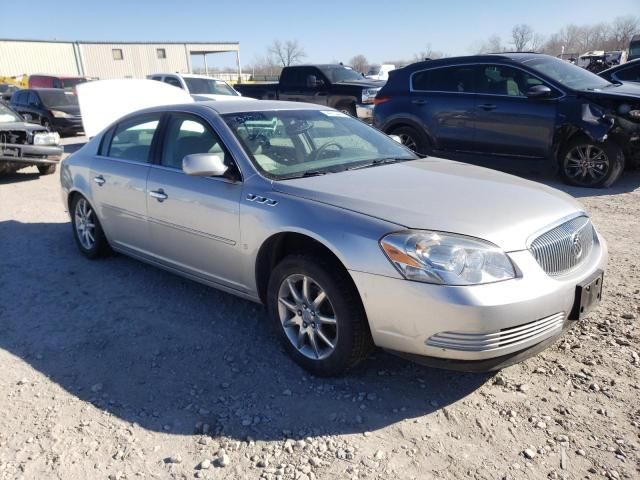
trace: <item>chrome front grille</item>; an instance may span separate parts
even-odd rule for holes
[[[529,250],[546,273],[552,276],[561,275],[567,273],[576,267],[589,256],[594,244],[594,230],[590,219],[584,215],[570,220],[538,236],[531,244]]]
[[[475,352],[489,352],[523,344],[535,344],[561,331],[565,317],[565,312],[560,312],[553,315],[521,325],[502,329],[497,331],[482,333],[441,332],[430,337],[425,343],[429,346],[460,351]]]

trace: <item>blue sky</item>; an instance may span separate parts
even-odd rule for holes
[[[401,58],[409,59],[430,44],[431,48],[453,55],[473,53],[475,47],[493,34],[498,34],[506,41],[514,24],[528,23],[538,32],[547,35],[570,23],[587,24],[610,21],[617,15],[640,15],[640,0],[617,0],[607,4],[599,0],[471,1],[369,0],[365,2],[326,0],[317,1],[299,0],[242,0],[238,1],[218,0],[65,0],[61,2],[29,0],[28,13],[16,3],[2,10],[2,25],[0,37],[75,40],[151,41],[240,41],[242,65],[250,64],[257,56],[264,55],[267,46],[275,39],[297,39],[306,50],[308,62],[347,61],[356,54],[362,53],[372,62]],[[209,58],[210,65],[231,66],[236,61],[229,53]]]

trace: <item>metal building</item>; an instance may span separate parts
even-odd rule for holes
[[[235,52],[238,75],[241,76],[241,71],[238,42],[193,42],[189,43],[169,42],[82,42],[0,39],[0,76],[13,76],[25,74],[49,74],[96,77],[101,79],[122,78],[143,78],[147,75],[159,72],[169,72],[192,73],[192,56],[203,56],[205,70],[208,70],[207,57],[211,54],[226,52]]]

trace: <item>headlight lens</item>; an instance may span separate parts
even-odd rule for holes
[[[56,132],[45,132],[41,133],[36,133],[33,138],[33,144],[41,146],[54,145],[58,145],[60,140],[60,135]]]
[[[515,270],[510,260],[504,252],[495,246],[485,241],[457,235],[426,231],[407,231],[388,235],[381,240],[381,247],[387,256],[406,279],[430,283],[452,285],[471,285],[495,282],[515,278]]]
[[[374,99],[377,94],[381,89],[382,88],[367,88],[369,89],[364,89],[362,92],[362,103],[364,104],[373,103]]]
[[[71,115],[67,113],[62,111],[52,110],[51,112],[54,117],[59,118],[67,118],[71,117]]]

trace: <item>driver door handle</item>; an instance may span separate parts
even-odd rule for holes
[[[102,175],[99,175],[93,178],[94,182],[100,186],[102,186],[106,181]]]
[[[489,103],[480,105],[480,109],[481,108],[486,111],[490,111],[496,109],[496,105],[494,104],[487,104]]]
[[[423,99],[413,99],[412,98],[411,103],[418,105],[423,105],[427,103],[427,100]]]
[[[149,194],[151,197],[155,198],[160,202],[162,202],[168,198],[168,196],[164,191],[163,189],[157,189],[159,190],[150,191]]]

